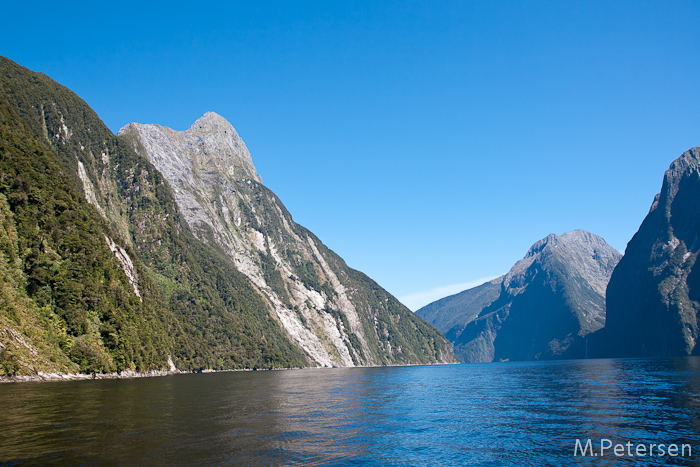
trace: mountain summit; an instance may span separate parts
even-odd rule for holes
[[[585,357],[585,343],[582,339],[605,325],[605,289],[610,276],[621,255],[600,237],[582,230],[576,230],[559,236],[552,234],[532,245],[523,259],[517,262],[505,276],[455,296],[454,300],[470,304],[470,308],[458,310],[462,317],[472,317],[467,323],[458,323],[446,332],[446,337],[454,343],[456,355],[463,361],[474,362]],[[442,305],[452,313],[456,311],[447,300]],[[500,293],[496,293],[495,288],[500,283]],[[484,307],[478,311],[475,306]]]
[[[229,122],[217,114],[209,112],[195,122],[188,130],[181,132],[157,125],[130,124],[119,130],[119,137],[128,142],[142,156],[148,158],[172,186],[177,204],[192,229],[201,240],[219,249],[233,261],[237,269],[247,276],[274,309],[274,315],[291,337],[317,365],[342,366],[449,361],[452,352],[440,335],[367,277],[351,269],[310,232],[295,223],[280,200],[263,185],[245,145]],[[425,356],[425,344],[430,350]]]
[[[439,332],[417,317],[365,275],[351,269],[312,234],[294,223],[279,199],[263,186],[244,143],[225,118],[208,112],[184,132],[153,125],[128,125],[116,137],[82,99],[56,82],[0,56],[0,277],[0,374],[35,374],[39,372],[90,373],[133,371],[372,365],[449,362],[455,361],[449,344]]]
[[[147,151],[152,152],[157,159],[157,166],[170,170],[180,170],[180,173],[167,174],[169,179],[177,177],[184,178],[195,171],[201,176],[208,173],[225,173],[236,178],[246,178],[263,183],[254,166],[251,156],[245,144],[231,124],[223,117],[213,112],[207,112],[197,120],[185,131],[177,131],[159,125],[131,123],[122,128],[118,134],[136,132],[141,135],[141,143]]]

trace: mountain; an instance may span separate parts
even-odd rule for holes
[[[3,359],[14,372],[57,371],[101,372],[177,368],[183,370],[235,368],[306,366],[309,360],[288,338],[279,324],[270,319],[263,300],[249,281],[216,251],[196,239],[181,216],[165,179],[151,164],[118,139],[81,98],[44,75],[34,73],[5,58],[0,58],[0,98],[3,108],[3,170],[0,191],[7,199],[8,240],[17,254],[5,253],[17,276],[13,282],[5,281],[2,287],[27,304],[18,310],[17,299],[7,300],[0,309],[5,334],[0,336],[5,351]]]
[[[147,159],[135,152],[128,137],[116,137],[82,99],[45,75],[33,72],[0,56],[0,279],[0,373],[141,371],[174,368],[181,370],[315,366],[325,364],[353,364],[337,357],[320,362],[290,335],[268,298],[216,242],[199,240],[202,231],[193,232],[167,179]],[[435,330],[422,321],[403,320],[404,310],[393,297],[362,274],[348,269],[358,287],[345,292],[370,298],[357,304],[367,308],[362,312],[375,316],[378,340],[366,339],[368,348],[357,364],[428,363],[453,359],[449,346]],[[269,215],[259,204],[247,205],[262,219]],[[325,313],[340,322],[349,318],[335,309]],[[269,193],[256,179],[258,193]],[[266,268],[266,277],[277,277],[273,269]],[[309,233],[318,250],[326,249]],[[313,281],[312,267],[303,278]],[[353,348],[353,355],[360,352],[361,345]],[[255,172],[244,174],[255,181]]]
[[[456,354],[462,361],[473,362],[516,360],[529,360],[584,357],[586,350],[585,337],[605,325],[605,290],[611,274],[621,255],[601,238],[586,231],[576,230],[559,236],[552,234],[532,245],[524,258],[516,263],[507,274],[500,279],[500,292],[497,298],[478,312],[474,319],[466,324],[458,324],[446,332],[446,336],[454,345]],[[494,284],[486,284],[463,296],[470,297],[485,296],[484,303],[491,300]],[[443,322],[449,321],[446,317],[440,317]],[[474,316],[474,309],[466,309]]]
[[[327,366],[380,365],[399,363],[436,362],[452,358],[449,347],[439,334],[365,275],[350,268],[312,233],[297,224],[276,195],[263,185],[245,145],[231,124],[219,115],[209,111],[185,131],[177,131],[157,125],[132,123],[119,130],[119,137],[152,163],[165,176],[173,190],[175,199],[188,224],[199,239],[224,253],[262,294],[276,317],[297,345],[318,364]]]
[[[434,326],[445,335],[453,328],[461,329],[474,320],[482,310],[496,300],[500,295],[503,276],[478,286],[438,300],[427,305],[417,310],[416,314]]]
[[[660,193],[656,196],[646,217],[637,232],[628,244],[623,257],[612,275],[607,291],[608,318],[605,330],[601,334],[601,352],[604,356],[627,357],[642,357],[699,355],[697,314],[700,307],[700,266],[696,265],[698,254],[700,225],[700,148],[696,147],[686,152],[671,164],[665,175]]]

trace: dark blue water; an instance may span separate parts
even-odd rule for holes
[[[356,369],[330,369],[202,374],[139,379],[38,383],[0,384],[0,465],[120,465],[129,466],[270,465],[488,465],[700,465],[700,357],[662,360],[591,360],[542,363],[515,363]],[[603,438],[613,444],[632,443],[632,454],[637,445],[692,446],[692,455],[662,456],[656,447],[655,457],[617,456],[611,448],[601,457],[574,455],[576,439],[584,443],[589,439],[597,452]]]

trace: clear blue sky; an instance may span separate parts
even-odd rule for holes
[[[589,1],[285,2],[90,3],[80,8],[53,2],[14,2],[4,5],[0,53],[35,71],[44,72],[85,99],[114,132],[129,122],[156,123],[182,131],[206,111],[213,110],[232,122],[248,146],[263,181],[281,198],[297,222],[310,229],[352,266],[364,272],[412,308],[465,287],[456,286],[505,273],[539,238],[579,228],[598,234],[622,252],[646,214],[670,163],[688,148],[700,145],[700,1]],[[410,295],[440,289],[421,301]]]

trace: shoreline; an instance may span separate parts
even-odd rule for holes
[[[426,364],[410,364],[388,365],[357,366],[349,367],[302,367],[286,368],[254,369],[250,368],[217,370],[207,369],[198,371],[162,370],[153,370],[145,372],[138,372],[130,370],[126,370],[120,373],[100,373],[92,374],[70,373],[46,373],[42,372],[32,375],[4,376],[0,376],[0,384],[9,383],[40,382],[72,381],[91,380],[124,379],[130,379],[156,377],[184,374],[194,374],[236,372],[271,371],[300,370],[311,369],[342,369],[365,368],[400,367],[420,366],[449,365],[460,364],[458,363],[430,363]]]
[[[4,376],[0,377],[0,384],[5,383],[38,382],[65,381],[90,380],[107,379],[127,379],[164,376],[179,374],[192,373],[187,371],[183,372],[179,371],[155,370],[144,372],[139,372],[128,370],[118,373],[105,373],[93,374],[71,373],[45,373],[41,372],[31,375]]]

